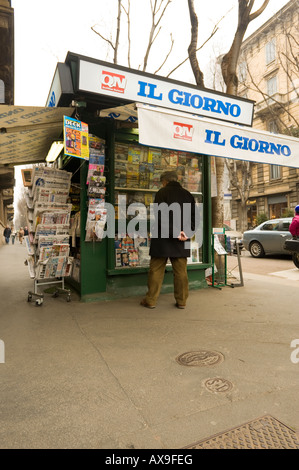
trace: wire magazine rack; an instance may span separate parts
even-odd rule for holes
[[[65,288],[65,277],[70,276],[73,263],[73,258],[69,256],[70,249],[69,236],[69,230],[72,205],[67,203],[72,173],[50,167],[35,167],[32,173],[31,186],[26,188],[27,220],[29,235],[24,237],[28,255],[25,263],[28,267],[30,276],[34,283],[33,290],[28,291],[28,302],[34,300],[36,305],[42,305],[44,300],[44,294],[39,291],[41,287],[47,285],[57,286],[54,291],[53,298],[65,293],[67,302],[71,300],[71,291]]]

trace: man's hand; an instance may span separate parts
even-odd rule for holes
[[[182,241],[187,241],[188,239],[188,238],[185,233],[186,232],[181,231],[178,237],[179,240]]]

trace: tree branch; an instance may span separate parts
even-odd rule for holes
[[[131,43],[130,24],[130,0],[128,0],[128,9],[126,10],[123,4],[121,5],[127,17],[128,29],[127,28],[128,46],[128,67],[131,68],[131,62],[130,58],[131,50]]]
[[[118,9],[117,24],[116,37],[115,41],[114,54],[114,63],[117,64],[117,59],[119,43],[120,29],[121,11],[121,4],[122,0],[118,0]]]
[[[222,73],[227,88],[226,92],[237,96],[238,82],[238,78],[236,73],[239,54],[245,33],[250,22],[257,17],[264,11],[270,0],[265,0],[262,6],[254,13],[250,14],[256,0],[239,0],[238,19],[238,26],[229,52],[223,56],[221,65]]]
[[[267,6],[270,0],[264,0],[264,2],[262,6],[255,12],[249,15],[249,22],[250,22],[259,16],[260,16],[261,12],[262,14],[263,12]],[[252,4],[252,6],[249,6],[249,10],[250,12],[252,8],[254,3],[254,0],[251,0],[250,4]]]
[[[172,35],[171,33],[170,37],[171,35],[171,45],[169,51],[166,56],[164,60],[160,66],[154,73],[155,74],[157,74],[166,62],[168,58],[171,53],[173,48],[174,42]]]
[[[154,0],[154,4],[153,5],[152,0],[150,0],[152,16],[152,23],[147,47],[146,52],[144,57],[143,66],[142,70],[145,71],[147,67],[149,54],[152,46],[159,33],[161,29],[160,27],[158,31],[155,35],[155,32],[161,20],[164,15],[167,8],[170,4],[172,0],[167,0],[161,13],[159,17],[156,22],[156,17],[163,4],[164,0],[161,0],[159,5],[157,5],[157,0]]]
[[[105,41],[110,45],[113,50],[114,50],[115,47],[111,40],[108,39],[103,36],[97,31],[93,28],[97,25],[95,25],[90,28]]]
[[[188,48],[188,54],[191,66],[195,79],[197,85],[202,88],[204,87],[204,78],[203,73],[200,68],[198,62],[196,54],[197,45],[198,31],[198,20],[197,16],[195,12],[194,4],[194,0],[188,0],[189,12],[190,16],[191,28],[191,40],[190,44]]]

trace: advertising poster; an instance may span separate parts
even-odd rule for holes
[[[88,160],[89,158],[89,146],[88,125],[85,123],[66,116],[64,116],[64,153],[67,155]]]

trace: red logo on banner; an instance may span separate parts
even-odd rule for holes
[[[193,131],[193,125],[184,123],[174,122],[173,123],[174,129],[174,133],[173,137],[179,139],[181,139],[185,140],[192,141]]]
[[[112,72],[104,71],[102,71],[102,80],[101,87],[102,89],[120,93],[124,93],[126,84],[126,79],[124,75],[117,74]]]

